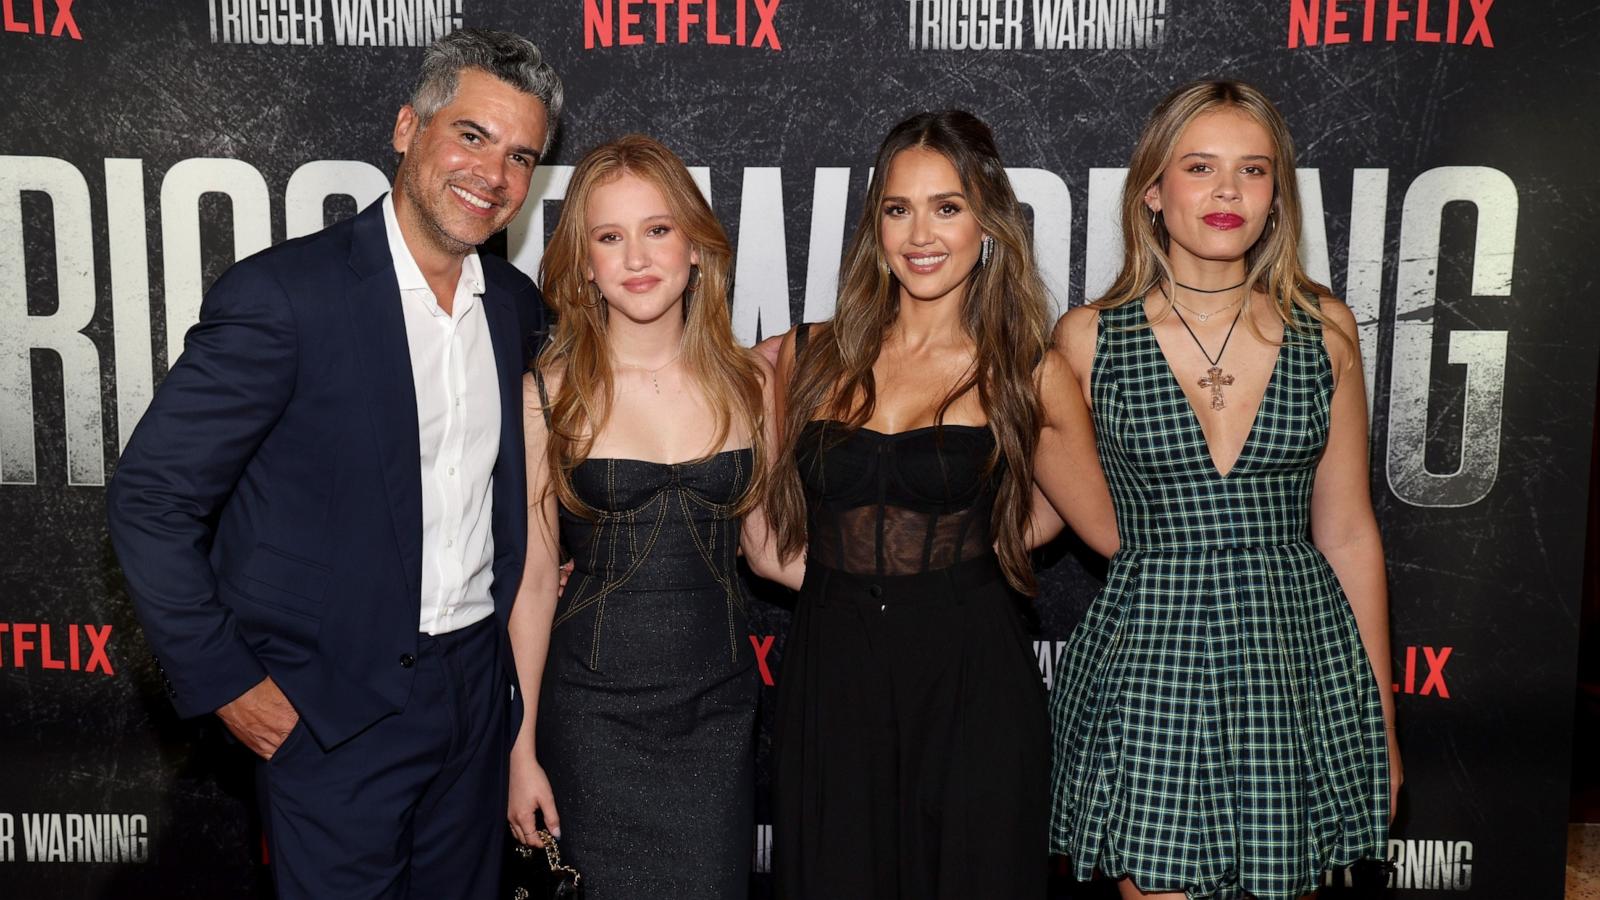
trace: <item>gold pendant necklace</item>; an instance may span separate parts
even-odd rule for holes
[[[1241,296],[1223,307],[1209,312],[1203,312],[1193,309],[1172,297],[1172,302],[1174,306],[1192,315],[1202,324],[1206,323],[1211,318],[1225,312],[1241,302],[1243,298],[1242,294]]]
[[[680,345],[677,352],[665,362],[653,369],[634,363],[623,361],[619,357],[618,361],[622,366],[639,370],[645,373],[649,376],[655,394],[659,396],[661,391],[657,375],[681,357],[683,347],[680,339]]]
[[[1178,300],[1175,292],[1168,299],[1173,305],[1194,316],[1203,324],[1211,318],[1224,312],[1243,301],[1245,294],[1241,293],[1238,298],[1221,308],[1207,312],[1201,312],[1190,307]],[[1193,293],[1204,294],[1211,294],[1224,293],[1245,286],[1243,281],[1231,286],[1215,289],[1202,289],[1173,281],[1175,287],[1180,287]],[[1163,295],[1166,295],[1163,288]]]

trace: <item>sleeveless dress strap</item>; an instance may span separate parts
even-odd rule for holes
[[[1098,355],[1103,350],[1117,352],[1130,341],[1139,339],[1138,331],[1149,330],[1145,321],[1142,303],[1133,302],[1114,307],[1100,310],[1097,322],[1096,350]]]
[[[1323,338],[1325,330],[1322,322],[1310,313],[1296,304],[1292,305],[1291,318],[1292,324],[1291,329],[1299,335],[1309,336],[1313,341],[1320,342]]]
[[[797,359],[803,353],[807,343],[810,329],[810,323],[802,322],[796,326],[795,333],[795,354]]]
[[[553,425],[550,411],[550,406],[547,388],[541,368],[536,365],[531,368],[541,403],[541,410],[548,430]]]

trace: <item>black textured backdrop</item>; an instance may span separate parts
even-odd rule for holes
[[[545,177],[556,181],[587,146],[630,130],[655,134],[708,174],[714,204],[748,264],[734,305],[743,334],[782,329],[806,308],[815,205],[826,253],[853,220],[876,142],[891,123],[921,108],[968,107],[994,124],[1005,156],[1037,203],[1042,252],[1063,305],[1081,303],[1116,253],[1114,232],[1092,203],[1125,160],[1144,114],[1174,84],[1203,75],[1253,80],[1280,103],[1319,191],[1329,277],[1357,310],[1374,385],[1373,487],[1389,558],[1400,723],[1408,780],[1394,834],[1403,865],[1396,896],[1442,897],[1441,886],[1493,898],[1555,899],[1562,891],[1570,708],[1597,338],[1595,234],[1600,212],[1592,149],[1600,144],[1600,16],[1588,3],[1487,4],[1490,46],[1416,41],[1421,0],[1375,3],[1375,41],[1362,40],[1364,0],[1329,0],[1350,43],[1288,48],[1294,0],[1148,0],[1162,21],[1161,46],[1139,49],[1033,49],[1034,0],[1012,3],[1025,22],[1021,49],[966,51],[913,48],[912,11],[1006,8],[1007,0],[908,4],[905,0],[785,0],[772,17],[781,49],[708,45],[703,24],[690,25],[688,43],[655,44],[654,5],[634,2],[642,45],[584,48],[583,8],[605,0],[444,0],[464,24],[511,28],[535,38],[567,80],[570,108]],[[0,804],[0,893],[7,897],[234,897],[261,883],[247,763],[211,722],[179,722],[166,703],[121,585],[103,526],[103,483],[140,409],[141,386],[165,373],[169,304],[176,327],[236,252],[285,238],[290,175],[315,160],[365,161],[389,173],[388,132],[420,58],[416,47],[335,46],[333,7],[421,7],[415,0],[300,0],[243,6],[321,10],[325,45],[214,43],[209,17],[242,1],[68,4],[74,28],[50,36],[60,11],[6,0],[0,40],[0,545]],[[142,862],[86,862],[64,832],[57,861],[28,838],[72,815],[145,816],[149,839]],[[1097,587],[1095,568],[1067,545],[1049,548],[1039,613],[1044,669]],[[779,636],[769,661],[776,672],[786,615],[779,599],[755,614],[755,637]],[[111,626],[105,666],[89,672],[87,625]],[[538,234],[495,242],[521,263],[537,258]],[[364,194],[376,170],[336,169],[332,182]],[[353,212],[353,198],[310,193],[328,219]],[[819,184],[844,178],[846,207],[812,200]],[[185,275],[181,245],[199,236],[199,282]],[[1432,0],[1427,28],[1445,33],[1452,0]],[[730,31],[739,0],[719,0],[720,31]],[[1390,6],[1412,15],[1385,40]],[[1472,2],[1458,2],[1458,36],[1475,17]],[[743,202],[774,183],[784,202]],[[74,672],[69,638],[76,625],[81,650]],[[237,159],[234,169],[183,160]],[[749,34],[761,17],[749,0]]]

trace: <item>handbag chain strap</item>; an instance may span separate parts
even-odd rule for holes
[[[549,830],[541,829],[536,833],[543,844],[544,853],[550,872],[561,873],[571,876],[573,887],[581,884],[582,875],[573,867],[562,863],[556,840]],[[516,853],[524,858],[531,858],[538,848],[518,843],[514,849]]]
[[[574,867],[563,865],[557,843],[550,831],[546,829],[542,829],[537,833],[543,843],[547,864],[552,872],[561,872],[572,876],[574,887],[581,883],[581,875]]]

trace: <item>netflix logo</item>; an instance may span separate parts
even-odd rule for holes
[[[750,634],[749,638],[755,651],[759,674],[764,685],[770,687],[775,686],[775,680],[769,664],[769,656],[775,644],[775,635],[762,635]]]
[[[108,649],[113,630],[113,625],[28,623],[0,622],[0,669],[58,670],[99,674],[110,676],[115,674]]]
[[[1343,44],[1355,41],[1370,43],[1377,41],[1457,44],[1495,47],[1487,15],[1496,0],[1290,0],[1287,48]]]
[[[775,51],[783,50],[776,28],[775,17],[781,0],[583,0],[583,29],[585,50],[598,47],[680,44],[703,44],[715,46],[765,47]]]
[[[47,0],[0,0],[0,16],[5,32],[44,35],[55,38],[65,37],[81,42],[83,38],[72,12],[73,0],[49,0],[54,10],[47,15],[45,8]]]
[[[1451,699],[1445,678],[1445,667],[1453,651],[1452,647],[1435,648],[1430,646],[1406,646],[1404,650],[1403,658],[1398,660],[1393,673],[1397,679],[1392,685],[1393,691],[1398,694],[1429,696],[1436,696],[1442,699]]]

